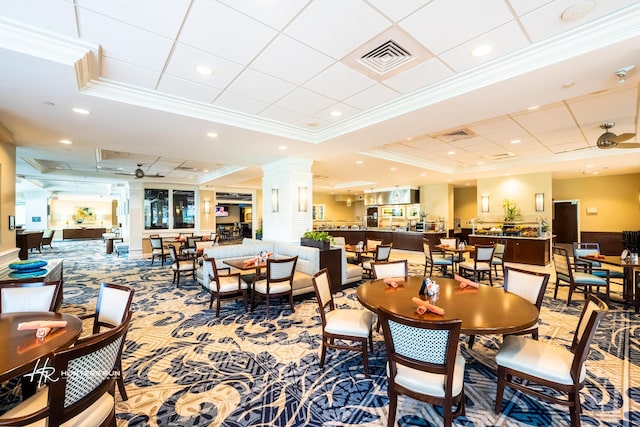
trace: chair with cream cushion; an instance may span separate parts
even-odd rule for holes
[[[321,270],[312,277],[313,284],[318,302],[323,331],[320,367],[324,366],[327,348],[359,352],[362,354],[365,377],[369,377],[368,364],[367,341],[372,353],[373,351],[372,326],[373,313],[367,310],[336,308],[334,304],[329,276],[326,268]],[[351,341],[359,345],[349,345],[342,341]]]
[[[369,274],[369,277],[373,277],[372,272],[372,263],[377,262],[384,262],[388,261],[390,256],[392,245],[385,245],[379,244],[381,245],[376,246],[375,250],[374,259],[365,261],[362,263],[363,273]]]
[[[584,271],[576,271],[575,266],[571,264],[568,252],[565,248],[553,246],[552,251],[553,262],[556,272],[556,285],[554,291],[554,299],[557,298],[558,287],[569,287],[568,294],[567,305],[570,305],[573,293],[577,289],[581,289],[586,297],[595,288],[598,290],[604,286],[607,302],[609,299],[610,289],[609,270],[605,270],[605,277],[600,277]],[[593,273],[594,268],[590,268]]]
[[[492,280],[492,263],[495,245],[482,245],[478,244],[474,246],[473,259],[469,259],[462,261],[458,264],[458,270],[462,276],[473,277],[473,280],[477,282],[480,276],[483,276],[488,273],[490,285],[493,285]]]
[[[130,315],[120,325],[113,329],[77,341],[75,345],[67,349],[54,351],[50,360],[52,371],[49,378],[59,378],[59,381],[49,381],[47,386],[41,388],[33,395],[0,416],[0,425],[13,426],[37,425],[62,426],[81,426],[116,425],[115,414],[115,399],[114,394],[116,375],[111,374],[117,371],[117,361],[121,354],[125,336],[130,323]]]
[[[255,307],[255,297],[260,296],[266,300],[266,318],[269,319],[269,315],[270,299],[274,297],[288,297],[292,312],[296,312],[293,305],[293,283],[295,268],[298,259],[298,255],[293,257],[277,259],[267,258],[267,271],[265,279],[256,281],[253,285],[253,291],[251,297],[251,310],[253,311]]]
[[[172,283],[176,283],[176,287],[180,288],[179,287],[180,281],[180,276],[186,274],[191,275],[195,280],[195,274],[196,268],[195,263],[195,259],[187,254],[178,254],[176,250],[175,246],[168,246],[170,256],[173,262],[171,266],[173,273],[173,279]]]
[[[371,264],[372,268],[373,278],[376,279],[380,279],[392,277],[408,277],[408,260],[395,260],[393,261],[379,262],[374,262]]]
[[[99,334],[105,328],[113,328],[124,322],[131,310],[131,306],[134,294],[134,290],[128,287],[121,285],[106,283],[101,283],[95,311],[86,315],[78,316],[82,319],[93,319],[92,334]],[[117,383],[120,394],[123,400],[128,400],[124,380],[124,374],[121,365],[121,358],[117,359],[117,368],[120,373],[117,379]]]
[[[502,270],[503,278],[505,273],[504,261],[503,261],[506,248],[506,243],[496,243],[492,260],[492,264],[494,268],[494,271],[497,278],[498,272],[497,267],[500,266]]]
[[[155,258],[160,258],[161,262],[163,266],[165,261],[170,255],[168,251],[168,248],[164,246],[163,242],[161,237],[153,235],[155,236],[149,238],[152,251],[152,256],[151,265],[153,265]]]
[[[56,311],[56,305],[62,286],[60,282],[57,281],[53,282],[44,282],[24,283],[20,282],[12,283],[4,283],[0,284],[0,313],[33,312],[52,312]]]
[[[450,427],[455,417],[465,414],[464,372],[465,368],[465,359],[458,351],[458,342],[461,326],[460,319],[434,321],[418,320],[394,314],[382,307],[378,311],[383,330],[388,362],[387,367],[389,405],[388,426],[395,425],[398,396],[401,394],[422,401],[441,406],[444,414],[443,426]],[[453,410],[454,405],[458,406]]]
[[[240,271],[232,274],[228,268],[226,274],[220,274],[219,270],[216,266],[216,262],[214,258],[210,258],[203,261],[204,274],[209,274],[209,279],[208,284],[210,295],[210,304],[209,308],[212,308],[214,297],[216,300],[216,317],[220,316],[220,303],[221,299],[230,298],[236,298],[242,296],[246,313],[248,311],[247,292],[249,288],[248,283],[241,278]]]
[[[602,319],[608,310],[607,305],[593,294],[589,294],[581,314],[570,348],[549,342],[543,342],[513,335],[506,336],[496,356],[498,368],[498,382],[494,412],[498,415],[501,410],[505,386],[550,402],[569,407],[571,427],[579,427],[581,407],[579,390],[584,386],[586,375],[585,361],[589,354],[591,342]],[[564,400],[558,394],[567,396]],[[553,389],[545,393],[544,389]]]

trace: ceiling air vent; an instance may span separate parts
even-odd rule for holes
[[[484,157],[489,160],[500,160],[510,158],[514,158],[515,154],[511,152],[506,152],[504,153],[495,154],[489,155],[485,155]]]
[[[370,51],[361,57],[361,58],[357,61],[379,74],[385,74],[415,59],[415,57],[406,49],[401,46],[393,40],[390,40],[386,42]]]
[[[453,130],[433,135],[432,138],[448,143],[456,141],[463,139],[471,138],[476,136],[474,132],[467,128],[461,128],[459,129]]]

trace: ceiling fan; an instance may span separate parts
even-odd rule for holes
[[[632,142],[624,142],[636,136],[636,133],[625,133],[620,135],[616,135],[608,130],[616,124],[613,122],[608,122],[600,125],[601,128],[605,130],[605,133],[600,136],[597,141],[597,146],[602,149],[617,148],[640,148],[640,143]]]
[[[158,173],[157,173],[153,175],[146,175],[144,171],[141,167],[144,165],[140,163],[137,163],[137,169],[132,173],[119,173],[122,175],[132,175],[136,178],[134,179],[139,179],[147,177],[152,178],[164,178],[165,176]]]

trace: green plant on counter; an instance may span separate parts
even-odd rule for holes
[[[542,218],[540,221],[540,228],[542,233],[548,232],[549,228],[549,227],[548,223],[546,219]]]
[[[515,201],[508,199],[504,199],[502,205],[505,211],[505,216],[504,221],[508,221],[511,222],[517,220],[520,216],[519,210]]]
[[[320,241],[327,242],[331,242],[332,238],[327,231],[307,231],[303,234],[303,238]]]

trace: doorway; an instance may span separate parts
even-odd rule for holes
[[[555,236],[555,244],[567,244],[572,245],[573,242],[579,242],[578,209],[579,204],[577,200],[570,200],[566,201],[553,201],[553,212],[552,229]]]

